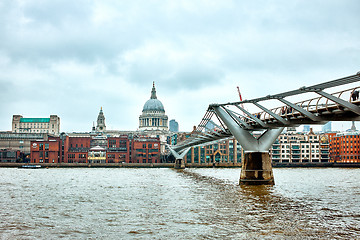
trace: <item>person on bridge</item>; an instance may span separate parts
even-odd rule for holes
[[[359,92],[360,91],[356,90],[354,91],[353,91],[351,95],[352,99],[352,101],[355,101],[359,99]]]
[[[287,108],[287,112],[288,114],[292,113],[293,110],[292,107],[288,107],[290,108]]]

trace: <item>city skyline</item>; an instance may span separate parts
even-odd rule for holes
[[[96,120],[100,107],[103,107],[107,130],[136,130],[143,105],[150,97],[152,82],[156,83],[158,99],[163,103],[167,115],[178,122],[182,131],[191,131],[193,126],[199,123],[209,104],[236,101],[240,98],[236,89],[238,85],[244,100],[299,88],[354,74],[360,70],[360,30],[357,25],[360,19],[358,12],[360,2],[351,0],[321,2],[283,1],[272,4],[264,1],[260,3],[228,1],[215,1],[211,3],[200,1],[174,2],[170,1],[124,2],[53,1],[49,2],[33,1],[20,2],[14,1],[3,1],[0,5],[0,18],[3,23],[0,29],[2,40],[0,44],[0,109],[0,131],[10,131],[12,115],[22,115],[26,117],[44,117],[54,114],[61,118],[61,131],[67,132],[80,131],[91,131],[92,123]],[[333,130],[344,131],[351,128],[351,122],[332,122]],[[315,126],[314,130],[320,130],[322,126]]]

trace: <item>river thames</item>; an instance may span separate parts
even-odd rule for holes
[[[288,168],[274,169],[276,186],[238,186],[240,169],[193,169],[177,170],[164,168],[158,169],[132,168],[28,169],[0,168],[0,239],[185,239],[360,239],[360,169],[318,168]]]

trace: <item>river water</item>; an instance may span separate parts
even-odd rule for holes
[[[180,239],[360,239],[360,169],[312,168],[288,168],[274,169],[276,186],[238,186],[240,169],[188,169],[184,170],[127,168],[31,169],[0,168],[0,239]]]

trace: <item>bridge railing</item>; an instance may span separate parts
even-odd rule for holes
[[[318,97],[309,99],[302,101],[294,103],[299,106],[305,110],[311,113],[316,113],[320,114],[326,112],[331,112],[335,110],[343,110],[344,107],[334,102],[323,96]],[[270,109],[270,111],[282,117],[287,119],[292,118],[297,118],[302,114],[296,110],[291,108],[286,105],[283,105],[278,107]],[[351,96],[354,91],[359,91],[360,87],[356,87],[341,91],[330,94],[336,97],[357,105],[359,105],[359,99],[353,100]],[[275,118],[265,111],[255,112],[253,115],[265,122],[273,121]],[[252,119],[248,117],[243,115],[239,115],[240,119],[251,125],[257,124],[257,122]]]
[[[311,124],[322,123],[329,120],[339,112],[342,117],[346,111],[351,120],[360,115],[360,111],[358,106],[360,105],[359,97],[352,99],[352,93],[360,90],[359,86],[329,94],[322,90],[335,87],[352,83],[358,83],[360,80],[360,71],[357,74],[315,85],[308,87],[303,87],[299,89],[274,95],[270,95],[250,100],[220,104],[211,104],[206,112],[199,125],[193,131],[189,137],[178,143],[174,148],[182,149],[185,147],[193,146],[209,142],[226,138],[232,136],[227,127],[216,114],[214,109],[217,107],[223,108],[231,118],[232,118],[238,123],[240,127],[250,130],[276,128],[286,126],[295,126],[306,123]],[[293,103],[284,98],[295,96],[300,96],[307,93],[318,94],[320,96]],[[269,100],[278,100],[285,104],[275,108],[269,109],[259,104],[261,102],[271,101]],[[244,104],[253,104],[264,111],[252,113],[244,109]],[[212,127],[207,126],[209,122],[213,124]],[[338,118],[343,120],[343,117]],[[236,111],[233,111],[234,107]]]

